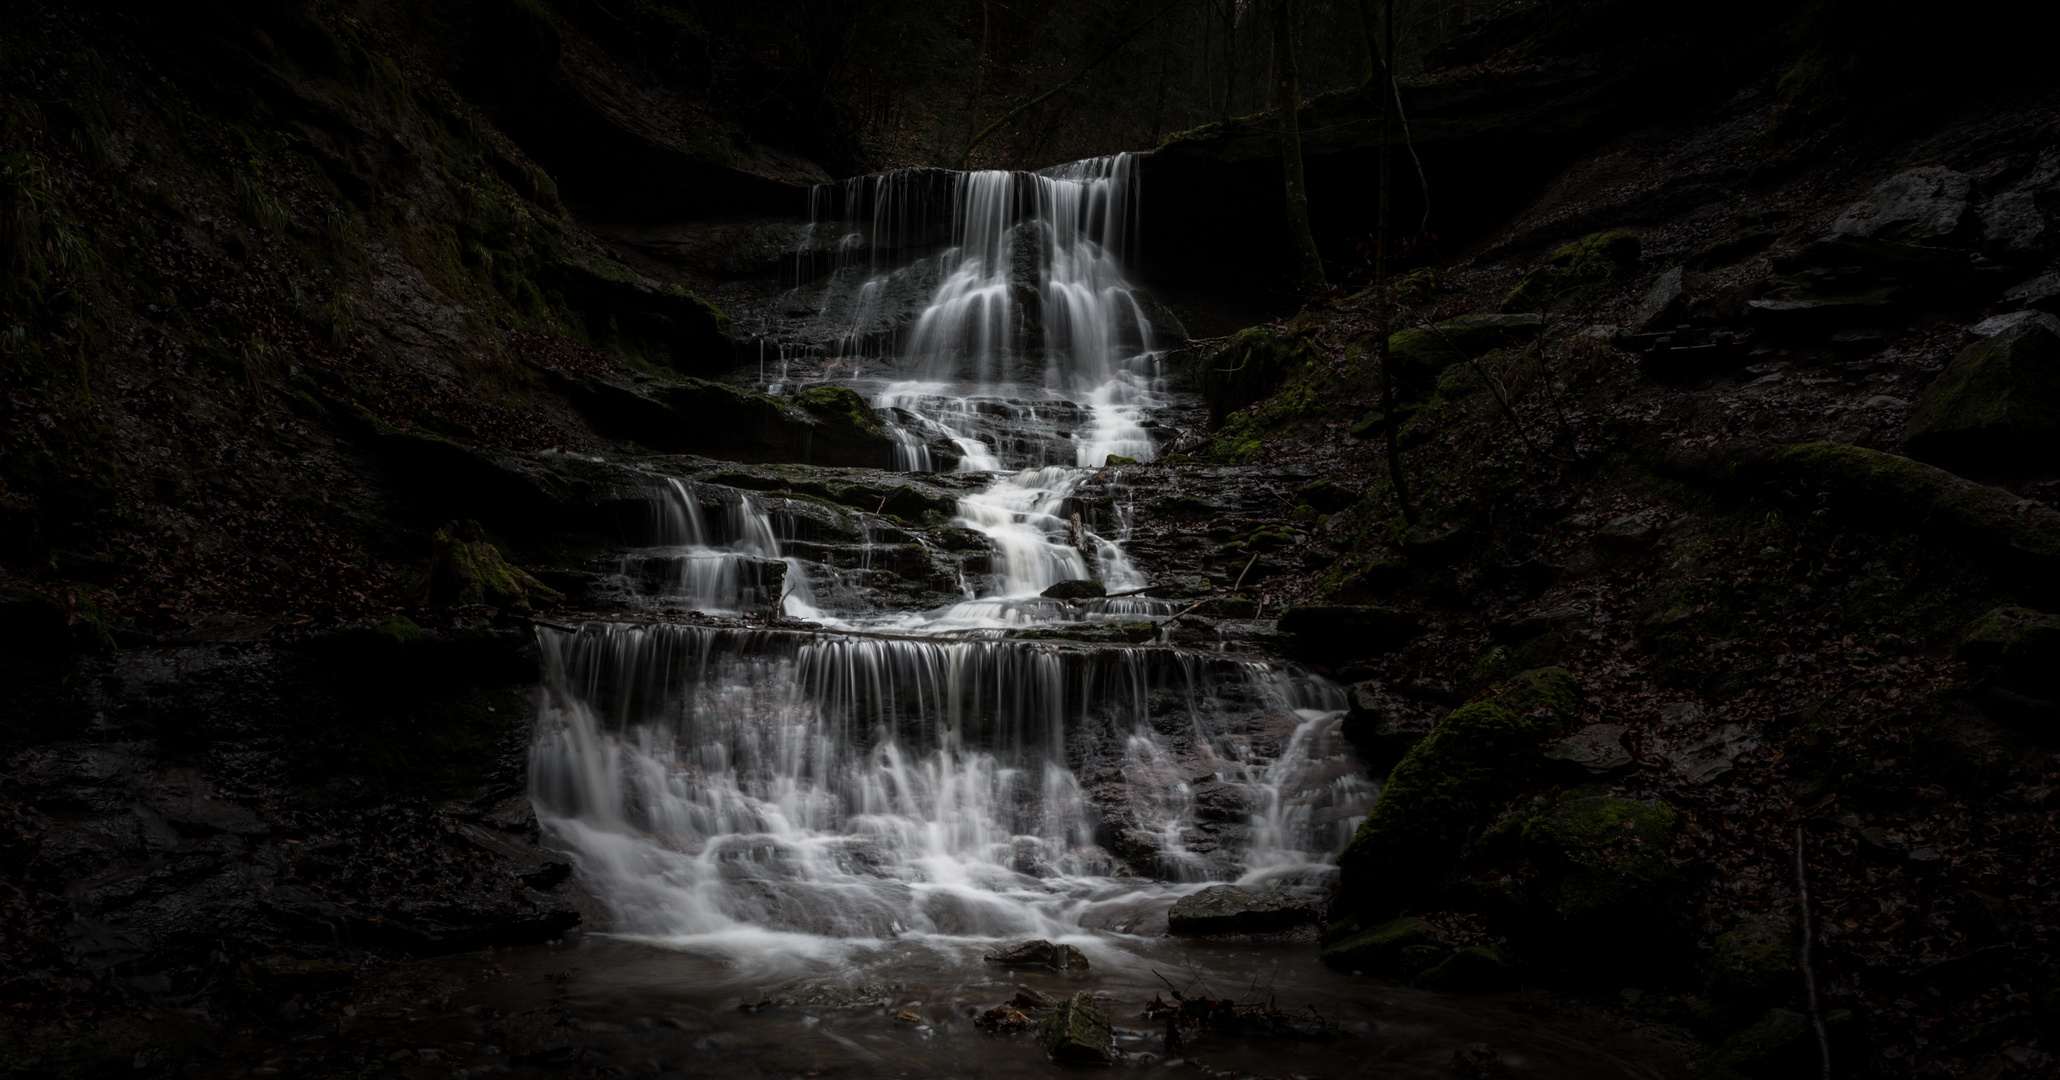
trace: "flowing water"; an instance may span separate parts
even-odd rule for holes
[[[813,272],[821,367],[868,394],[896,434],[904,470],[978,474],[957,505],[957,524],[987,541],[985,571],[957,582],[958,599],[917,609],[867,602],[846,578],[893,523],[865,514],[840,572],[798,501],[673,478],[654,479],[642,545],[622,554],[616,579],[635,605],[757,617],[699,626],[630,618],[541,631],[546,682],[531,757],[532,797],[549,844],[568,854],[602,911],[597,930],[555,951],[590,974],[577,1007],[650,1053],[649,1071],[738,1075],[1044,1075],[1051,1071],[1030,1041],[976,1032],[968,1018],[1028,980],[1064,990],[1058,972],[1028,977],[982,964],[981,953],[1032,937],[1078,945],[1094,965],[1085,987],[1112,995],[1120,1027],[1166,979],[1226,996],[1263,993],[1345,1022],[1338,1041],[1284,1046],[1218,1041],[1206,1054],[1219,1069],[1378,1076],[1441,1068],[1453,1042],[1485,1037],[1486,1013],[1320,969],[1312,941],[1192,942],[1166,936],[1166,911],[1177,898],[1214,881],[1278,887],[1320,905],[1340,848],[1378,792],[1339,734],[1342,691],[1290,665],[1158,644],[1094,645],[1022,637],[1043,627],[1170,616],[1170,603],[1140,596],[1071,603],[1039,595],[1058,581],[1093,578],[1118,593],[1148,584],[1126,554],[1127,509],[1083,517],[1079,489],[1113,455],[1146,461],[1159,451],[1153,413],[1178,399],[1160,369],[1171,322],[1126,276],[1123,259],[1141,205],[1130,155],[1037,173],[917,173],[865,178],[817,192]],[[1539,1024],[1511,1061],[1537,1075],[1659,1075],[1641,1064],[1609,1065]],[[1157,1043],[1131,1034],[1132,1065],[1152,1064]],[[911,289],[923,298],[898,320],[882,313]],[[782,349],[767,386],[792,378]],[[763,997],[794,1005],[738,1013]]]

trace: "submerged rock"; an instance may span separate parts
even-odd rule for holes
[[[1338,970],[1406,979],[1411,978],[1441,961],[1447,950],[1438,945],[1438,936],[1431,924],[1420,918],[1406,916],[1390,920],[1325,947],[1321,955],[1323,964]]]
[[[1084,954],[1075,946],[1038,939],[1013,945],[985,955],[986,962],[1012,967],[1039,966],[1071,971],[1087,971],[1090,965]]]
[[[1039,1040],[1047,1055],[1056,1063],[1072,1065],[1107,1065],[1113,1060],[1113,1032],[1109,1013],[1086,990],[1074,994],[1059,1004],[1053,1014],[1038,1024]]]
[[[1215,885],[1184,897],[1175,903],[1168,916],[1169,929],[1175,934],[1268,933],[1287,929],[1316,919],[1314,910],[1279,890],[1252,890],[1234,885]]]

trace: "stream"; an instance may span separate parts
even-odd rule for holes
[[[1340,687],[1283,661],[1153,638],[1101,645],[1063,640],[1068,628],[1164,621],[1177,605],[1148,595],[1067,600],[1042,595],[1059,582],[1090,579],[1119,594],[1153,583],[1128,555],[1125,460],[1150,461],[1171,438],[1158,416],[1186,400],[1161,369],[1179,328],[1123,271],[1141,200],[1128,154],[1035,173],[888,174],[819,190],[792,301],[816,311],[811,344],[781,347],[757,379],[777,394],[829,379],[860,391],[884,418],[906,472],[967,474],[953,525],[978,535],[988,552],[962,562],[955,600],[911,609],[855,584],[887,519],[860,514],[867,543],[824,546],[792,500],[694,480],[653,481],[646,533],[619,558],[625,606],[740,617],[723,625],[680,625],[634,615],[540,631],[545,672],[531,756],[531,795],[548,845],[565,854],[601,910],[564,943],[492,953],[494,978],[474,982],[435,1016],[403,1011],[364,1025],[443,1043],[426,1059],[547,1074],[563,1056],[529,1055],[491,1018],[549,1008],[579,1032],[595,1075],[836,1076],[1025,1076],[1054,1074],[1031,1033],[986,1033],[972,1019],[1026,985],[1058,996],[1083,988],[1107,998],[1124,1067],[1191,1065],[1217,1076],[1444,1076],[1456,1045],[1490,1042],[1512,1076],[1670,1076],[1667,1055],[1589,1020],[1569,1020],[1530,995],[1446,998],[1322,969],[1311,928],[1244,940],[1170,937],[1166,913],[1178,898],[1216,882],[1281,889],[1320,910],[1339,850],[1379,792],[1338,731],[1346,702]],[[1143,1003],[1171,991],[1271,1002],[1337,1023],[1333,1038],[1268,1041],[1201,1035],[1170,1051]],[[1088,972],[999,968],[981,956],[1027,938],[1078,946]],[[895,316],[894,296],[928,296]],[[1112,496],[1083,500],[1090,477]]]

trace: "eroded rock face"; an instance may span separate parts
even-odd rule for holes
[[[1234,885],[1215,885],[1189,895],[1176,902],[1169,915],[1169,928],[1176,934],[1264,933],[1285,930],[1315,919],[1316,912],[1280,890],[1253,890]]]

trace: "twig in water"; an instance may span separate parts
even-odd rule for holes
[[[1823,1080],[1831,1080],[1832,1068],[1828,1035],[1821,1013],[1811,957],[1813,934],[1805,868],[1804,849],[1805,834],[1803,825],[1798,824],[1796,831],[1796,868],[1801,939],[1799,964],[1805,985],[1808,1011],[1820,1046]]]

